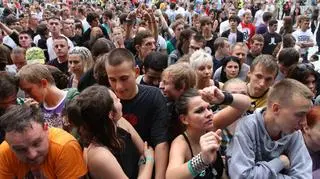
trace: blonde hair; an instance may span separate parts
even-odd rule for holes
[[[176,89],[180,90],[181,89],[187,89],[195,87],[196,81],[196,74],[195,72],[188,63],[180,62],[182,63],[178,63],[171,65],[164,70],[162,74],[162,78],[164,75],[168,75],[172,81]]]
[[[202,49],[195,51],[190,57],[190,63],[191,67],[195,70],[200,66],[204,64],[209,64],[207,63],[211,64],[212,67],[213,65],[212,56],[208,53],[206,52]]]
[[[24,80],[34,84],[40,84],[43,79],[47,80],[49,84],[55,84],[54,78],[53,77],[46,65],[41,64],[37,63],[38,64],[29,64],[24,66],[19,70],[17,75],[19,79],[20,80]]]
[[[93,60],[92,55],[90,51],[90,50],[85,47],[75,46],[77,47],[72,48],[70,52],[69,51],[69,55],[78,55],[80,58],[83,64],[83,71],[84,73],[88,70],[93,67],[93,62],[94,64]]]

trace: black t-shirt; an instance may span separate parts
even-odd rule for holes
[[[159,89],[154,87],[142,85],[138,85],[138,93],[133,99],[129,100],[121,100],[123,107],[123,114],[124,118],[130,122],[144,141],[147,141],[150,146],[154,147],[160,143],[168,141],[168,124],[167,126],[168,118],[168,110],[166,106],[165,98],[164,97]]]
[[[211,53],[212,56],[214,56],[215,52],[214,47],[214,43],[215,41],[218,37],[217,33],[213,33],[213,36],[210,40],[206,41],[205,50],[206,52]]]
[[[253,56],[250,51],[247,56],[246,62],[245,63],[250,66],[251,66],[252,63],[256,56]]]
[[[272,54],[274,50],[278,44],[279,43],[282,41],[282,36],[277,33],[272,33],[272,34],[268,32],[267,32],[263,35],[264,39],[264,46],[262,52],[263,54],[267,54],[272,55]]]
[[[94,71],[92,67],[91,69],[90,69],[86,72],[81,77],[78,83],[78,87],[77,87],[79,92],[83,91],[84,89],[97,83],[94,77]]]
[[[48,63],[46,64],[57,67],[58,69],[64,73],[69,76],[68,69],[68,61],[62,62],[64,63],[59,63],[57,59],[56,57],[55,59],[48,61]]]

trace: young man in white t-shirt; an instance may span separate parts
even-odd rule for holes
[[[302,48],[301,49],[300,52],[302,53],[300,54],[303,59],[303,63],[308,62],[308,58],[307,60],[308,55],[308,51],[309,47],[313,47],[315,45],[314,38],[313,34],[312,33],[309,29],[310,24],[310,20],[307,16],[303,15],[302,15],[300,19],[301,19],[301,24],[299,29],[292,33],[293,36],[296,40],[296,45],[297,45]]]

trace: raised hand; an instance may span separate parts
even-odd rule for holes
[[[204,163],[208,165],[212,163],[216,158],[216,152],[219,150],[222,138],[221,137],[221,130],[219,129],[215,132],[211,131],[205,134],[200,137],[201,156],[201,157]]]
[[[201,96],[203,99],[204,100],[210,103],[211,104],[220,104],[224,99],[224,95],[221,90],[214,86],[209,86],[211,87],[207,87],[201,90],[199,90],[199,92]]]

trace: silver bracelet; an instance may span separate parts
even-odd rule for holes
[[[202,159],[201,156],[200,152],[199,154],[191,159],[191,166],[194,172],[194,173],[198,174],[200,173],[208,167],[210,165],[205,164]]]

